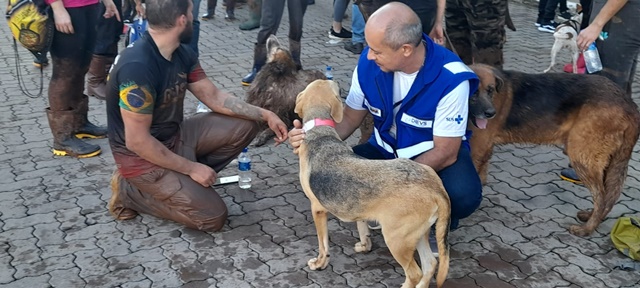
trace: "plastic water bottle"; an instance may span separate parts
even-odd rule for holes
[[[333,80],[332,67],[332,66],[327,65],[326,68],[325,75],[328,81],[329,80]]]
[[[198,100],[197,110],[196,108],[196,113],[202,113],[211,112],[211,110],[203,103],[199,101]]]
[[[242,189],[249,189],[251,186],[252,175],[251,170],[251,160],[248,154],[248,148],[244,148],[238,157],[239,187]]]
[[[587,50],[583,52],[584,60],[585,60],[586,70],[590,73],[594,73],[602,70],[603,68],[595,42],[594,42],[589,45],[589,46]]]

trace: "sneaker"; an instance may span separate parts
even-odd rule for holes
[[[576,172],[573,168],[566,168],[561,171],[560,176],[561,179],[575,184],[582,184],[582,183],[578,176]]]
[[[205,13],[201,18],[201,20],[207,21],[210,20],[214,19],[215,15],[215,13]]]
[[[547,23],[548,24],[543,24],[537,29],[542,32],[554,33],[557,25],[554,21]]]
[[[373,220],[375,221],[368,221],[367,224],[369,229],[374,230],[381,230],[381,226],[378,221]]]
[[[562,12],[557,16],[559,20],[565,21],[569,21],[573,15],[568,12],[569,11],[565,11],[563,12]]]
[[[540,22],[536,22],[534,23],[535,27],[540,27],[541,25],[541,23]]]
[[[429,234],[429,244],[434,257],[438,257],[439,256],[439,252],[437,244],[437,241],[435,233],[435,229],[431,229],[430,233]]]
[[[363,43],[359,43],[345,42],[344,45],[344,49],[353,53],[354,54],[361,54],[362,51],[364,47]]]
[[[341,29],[339,33],[337,33],[332,29],[334,28],[330,28],[329,33],[329,38],[334,39],[347,39],[352,38],[352,32],[346,29],[342,28]]]

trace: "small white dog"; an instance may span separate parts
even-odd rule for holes
[[[557,53],[564,48],[568,48],[572,54],[573,73],[577,73],[577,63],[580,51],[579,50],[576,42],[582,19],[582,13],[578,13],[569,20],[557,26],[554,33],[555,42],[551,50],[551,65],[543,72],[546,73],[556,64],[555,61]]]

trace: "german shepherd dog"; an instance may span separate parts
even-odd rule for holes
[[[619,198],[624,182],[633,148],[639,136],[640,113],[634,101],[614,83],[605,77],[594,75],[582,75],[562,73],[528,74],[512,71],[500,71],[490,66],[478,64],[470,66],[481,81],[478,91],[472,97],[469,104],[470,126],[473,132],[470,142],[473,161],[483,182],[486,181],[487,163],[491,156],[494,145],[513,143],[523,143],[561,145],[581,180],[590,191],[593,198],[594,209],[582,210],[576,214],[579,220],[587,222],[583,225],[571,225],[570,232],[579,236],[589,236],[607,215]]]
[[[262,68],[254,80],[248,92],[247,103],[272,111],[285,123],[290,124],[295,119],[299,119],[294,112],[295,101],[297,94],[301,92],[308,84],[317,79],[327,79],[323,72],[315,70],[298,70],[290,52],[281,45],[275,35],[271,35],[267,40],[266,44],[267,48],[267,62]],[[254,141],[255,146],[263,146],[267,141],[275,136],[274,132],[268,128],[265,123],[262,128],[262,132],[258,135]]]
[[[339,86],[331,80],[316,80],[297,96],[295,112],[303,118],[306,135],[297,152],[300,160],[300,181],[304,192],[310,201],[319,243],[319,255],[307,262],[311,270],[324,269],[329,263],[328,244],[327,211],[344,221],[356,221],[361,241],[355,245],[356,252],[370,251],[371,243],[366,220],[375,220],[380,223],[383,236],[391,253],[404,270],[406,277],[403,287],[427,287],[435,272],[436,261],[428,243],[430,227],[435,223],[437,243],[439,251],[439,264],[436,282],[438,287],[442,286],[448,273],[449,255],[447,237],[450,219],[450,205],[449,198],[438,175],[429,167],[408,159],[380,160],[369,160],[356,155],[349,146],[340,139],[335,129],[335,123],[342,120],[343,105],[339,97]],[[417,247],[422,269],[419,268],[413,257]]]

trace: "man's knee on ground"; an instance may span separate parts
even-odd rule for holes
[[[190,223],[185,223],[185,225],[193,229],[210,232],[216,232],[222,229],[222,228],[226,222],[228,215],[228,210],[226,208],[222,211],[213,211],[213,209],[206,211],[198,211],[189,215],[190,219]]]
[[[482,187],[479,181],[477,184],[472,185],[468,185],[465,187],[460,187],[464,192],[453,193],[449,193],[450,197],[451,205],[451,211],[452,217],[459,219],[465,218],[469,216],[475,211],[477,210],[481,203],[482,199]]]

